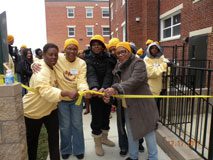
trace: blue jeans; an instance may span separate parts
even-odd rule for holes
[[[82,113],[83,109],[82,106],[77,106],[75,105],[75,101],[61,101],[59,104],[58,114],[59,118],[59,123],[61,142],[61,154],[71,154],[75,155],[84,154],[85,152],[84,136],[83,131]]]
[[[138,140],[134,140],[133,137],[131,128],[130,123],[128,116],[127,109],[125,109],[125,115],[126,125],[128,137],[129,151],[129,155],[131,159],[138,159]],[[145,138],[148,151],[148,159],[151,160],[158,160],[158,155],[157,144],[155,135],[155,131],[153,131],[149,133],[143,138]]]

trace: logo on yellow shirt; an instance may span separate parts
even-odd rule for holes
[[[63,74],[64,78],[69,81],[74,81],[76,79],[76,75],[72,74],[70,74],[72,73],[68,71],[64,71]]]

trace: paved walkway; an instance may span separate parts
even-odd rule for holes
[[[85,143],[85,147],[86,151],[84,160],[123,160],[128,157],[121,157],[119,154],[118,139],[117,133],[116,118],[116,114],[114,113],[112,113],[112,117],[110,122],[110,126],[111,128],[109,134],[109,138],[115,142],[116,144],[116,146],[115,147],[111,147],[103,146],[105,153],[106,154],[102,157],[96,156],[94,148],[94,142],[92,137],[91,134],[90,124],[91,120],[91,115],[89,114],[83,116],[84,122],[84,131]],[[159,156],[159,160],[171,160],[163,151],[159,146],[158,148]],[[146,160],[147,158],[147,150],[145,147],[145,151],[144,153],[140,153],[139,158],[140,156],[139,160]],[[78,159],[74,156],[70,156],[68,160],[76,160]],[[46,159],[49,160],[49,157]]]

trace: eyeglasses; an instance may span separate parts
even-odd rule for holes
[[[127,54],[127,51],[126,50],[122,50],[120,51],[116,51],[116,56],[123,56]]]

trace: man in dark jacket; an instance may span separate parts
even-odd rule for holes
[[[91,49],[89,53],[85,55],[85,60],[87,64],[87,79],[89,86],[90,89],[96,91],[102,92],[107,88],[111,86],[112,84],[113,75],[112,74],[113,66],[112,62],[108,53],[104,52],[105,46],[103,37],[99,35],[96,35],[91,38],[90,45]],[[99,157],[104,155],[103,147],[102,149],[102,144],[112,147],[116,145],[113,142],[108,139],[108,132],[110,128],[109,125],[109,118],[111,110],[111,105],[104,103],[103,99],[100,97],[94,95],[91,99],[90,102],[91,104],[92,122],[91,121],[92,134],[94,138],[95,144],[96,153]]]
[[[139,99],[123,98],[121,102],[122,107],[124,107],[124,115],[128,134],[129,156],[126,160],[138,160],[138,140],[145,136],[146,143],[148,148],[148,160],[157,160],[158,156],[157,145],[155,135],[155,130],[157,126],[157,122],[159,117],[156,104],[153,98],[145,99]],[[147,80],[147,74],[145,64],[142,59],[137,58],[131,52],[130,44],[127,42],[121,42],[116,45],[116,55],[118,59],[118,62],[115,67],[113,71],[114,79],[114,83],[111,88],[107,88],[105,91],[105,95],[104,99],[106,103],[110,101],[110,96],[117,94],[138,95],[152,95]]]

